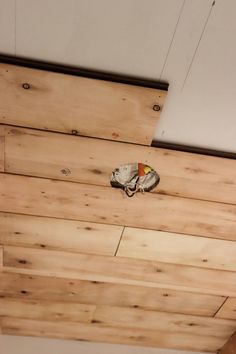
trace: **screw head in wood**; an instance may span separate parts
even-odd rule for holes
[[[155,104],[153,107],[153,110],[156,111],[160,111],[160,109],[161,109],[159,105]]]
[[[28,83],[24,83],[23,82],[22,87],[27,90],[28,89],[30,89],[30,84]]]

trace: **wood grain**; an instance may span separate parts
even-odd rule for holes
[[[59,131],[71,134],[75,131],[83,135],[150,145],[154,135],[156,124],[162,110],[166,94],[166,91],[122,84],[44,71],[5,64],[0,64],[0,71],[1,76],[0,89],[2,93],[2,102],[0,110],[0,122],[15,125],[41,129]],[[154,104],[160,105],[160,111],[153,111]],[[25,83],[30,84],[29,89],[25,89],[21,86]]]
[[[150,261],[130,259],[126,258],[92,255],[77,254],[73,253],[6,246],[3,253],[3,267],[7,271],[33,275],[41,275],[45,276],[86,280],[153,287],[162,288],[164,287],[176,290],[190,291],[214,295],[231,296],[236,296],[236,281],[235,283],[236,272],[214,270],[188,266]]]
[[[219,352],[219,354],[235,354],[236,352],[236,333],[233,335],[232,335],[223,347]]]
[[[187,350],[195,350],[211,352],[215,351],[223,345],[226,339],[222,337],[210,336],[202,336],[179,332],[180,333],[173,333],[168,330],[166,331],[157,331],[150,329],[138,329],[124,328],[108,327],[94,323],[93,324],[79,323],[59,322],[40,321],[14,318],[3,318],[3,334],[20,335],[25,335],[43,337],[59,338],[100,342],[104,342],[136,345]]]
[[[1,277],[1,273],[3,270],[3,248],[0,244],[0,275]]]
[[[214,336],[226,338],[230,336],[234,333],[236,326],[236,322],[227,320],[188,315],[174,314],[170,314],[162,312],[142,310],[135,308],[129,309],[120,307],[102,306],[87,305],[78,303],[65,303],[36,300],[24,300],[17,298],[0,298],[0,316],[50,321],[56,321],[98,323],[109,327],[139,329],[150,329],[158,331],[169,331],[173,333],[187,333],[197,335]]]
[[[5,166],[5,127],[1,125],[0,126],[0,172],[4,172]]]
[[[187,235],[142,229],[129,228],[125,228],[119,247],[117,254],[117,256],[139,259],[144,259],[170,263],[183,264],[207,268],[228,270],[232,271],[236,271],[236,242]]]
[[[79,280],[67,278],[60,278],[12,273],[0,273],[0,296],[4,296],[8,298],[18,297],[24,299],[34,299],[72,303],[76,303],[96,305],[104,305],[146,309],[146,310],[161,311],[204,316],[213,316],[226,299],[221,296],[216,296],[173,290],[164,287],[159,289],[155,288],[140,286],[133,286],[122,284],[109,283],[94,281]]]
[[[4,298],[0,300],[0,316],[48,321],[57,321],[94,323],[107,327],[117,328],[117,330],[124,328],[160,331],[175,333],[189,334],[201,336],[214,336],[225,339],[232,335],[235,330],[236,322],[232,321],[194,316],[175,314],[169,314],[161,312],[140,310],[141,309],[128,309],[120,307],[98,306],[94,306],[81,304],[53,303],[46,301],[27,300],[23,301],[17,298],[13,299],[6,299]]]
[[[44,300],[25,300],[17,298],[0,298],[0,316],[25,318],[30,319],[44,320],[53,321],[64,321],[85,322],[89,323],[92,321],[94,312],[96,307],[93,305],[82,304],[76,303],[70,303],[50,301]]]
[[[158,331],[159,330],[168,330],[172,333],[179,332],[199,335],[214,336],[226,338],[230,337],[235,332],[236,326],[236,321],[223,320],[214,318],[176,314],[169,314],[162,312],[152,311],[148,311],[140,309],[129,309],[117,307],[102,306],[98,306],[95,311],[93,319],[102,324],[114,327],[118,327],[150,329]]]
[[[128,198],[122,191],[106,187],[88,185],[68,182],[5,174],[0,174],[0,210],[5,212],[18,213],[78,220],[126,226],[130,226],[151,229],[211,237],[226,237],[235,237],[235,224],[236,206],[218,203],[202,201],[176,197],[166,196],[150,193],[136,195],[132,198]]]
[[[161,180],[154,192],[171,195],[182,196],[205,200],[236,204],[236,161],[224,158],[219,158],[201,155],[135,145],[82,137],[76,137],[42,131],[12,127],[5,127],[6,137],[6,172],[64,180],[106,186],[110,185],[111,172],[120,165],[133,162],[143,162],[149,164],[160,174]]]
[[[221,318],[230,319],[236,320],[236,298],[228,298],[224,304],[219,310],[216,315],[217,318]]]
[[[123,228],[124,227],[85,222],[31,216],[6,213],[0,213],[0,244],[51,249],[61,250],[73,252],[77,252],[93,254],[110,255],[114,255],[116,251]]]

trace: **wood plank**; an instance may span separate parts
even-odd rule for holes
[[[108,326],[122,328],[122,327],[131,328],[135,328],[150,329],[158,331],[161,330],[167,331],[168,330],[172,333],[179,332],[193,334],[201,336],[201,335],[222,337],[227,338],[235,332],[236,328],[236,321],[223,320],[214,318],[209,318],[197,316],[174,314],[169,314],[164,312],[150,311],[139,309],[129,309],[117,307],[102,306],[98,306],[95,311],[93,319],[99,323]]]
[[[231,297],[233,298],[228,298],[224,304],[219,310],[216,315],[217,318],[221,318],[230,319],[236,320],[236,298]]]
[[[75,303],[55,302],[56,301],[29,300],[30,299],[25,300],[17,298],[0,298],[0,316],[13,317],[42,320],[49,321],[64,321],[85,322],[89,323],[92,321],[94,312],[96,307],[93,305]]]
[[[236,331],[235,334],[231,336],[229,340],[227,342],[219,352],[219,354],[235,354],[236,352]]]
[[[0,211],[45,216],[112,224],[125,226],[129,226],[189,234],[211,237],[227,235],[235,238],[235,222],[236,206],[218,203],[195,200],[185,198],[166,196],[152,193],[140,194],[136,195],[132,198],[128,198],[122,191],[112,188],[37,178],[4,174],[0,174],[0,194],[2,197],[0,200]]]
[[[26,274],[75,279],[144,286],[161,288],[166,287],[170,289],[196,292],[215,295],[230,296],[236,296],[236,291],[235,272],[221,271],[188,266],[150,261],[130,259],[126,258],[92,255],[78,254],[66,252],[53,251],[38,249],[23,248],[10,246],[5,246],[3,254],[3,268],[5,271],[16,272]]]
[[[195,266],[214,269],[221,269],[225,270],[236,271],[236,242],[230,241],[218,240],[209,238],[187,235],[165,232],[132,228],[125,228],[119,247],[117,254],[117,256],[139,259],[144,259],[170,263],[182,264]]]
[[[111,82],[80,77],[4,64],[0,64],[0,71],[1,75],[0,88],[2,95],[2,102],[0,110],[0,123],[5,123],[20,126],[71,133],[76,132],[81,135],[117,140],[150,145],[154,136],[155,128],[164,104],[166,91]],[[29,90],[22,87],[23,83],[30,84]],[[159,112],[153,109],[154,104],[160,106]]]
[[[162,312],[139,310],[141,309],[129,309],[118,307],[98,306],[95,311],[95,306],[76,304],[60,303],[31,300],[24,301],[16,298],[14,299],[0,299],[0,316],[50,321],[56,321],[96,323],[106,327],[114,327],[118,329],[123,328],[151,330],[175,333],[189,334],[201,336],[215,336],[225,339],[234,333],[236,325],[236,321],[230,321],[212,318],[208,318],[196,316],[169,314]]]
[[[1,277],[1,273],[3,270],[3,248],[0,244],[0,275]]]
[[[116,251],[123,228],[124,227],[85,222],[31,216],[15,214],[0,213],[0,244],[51,249],[62,250],[66,251],[105,255],[114,255]]]
[[[0,172],[4,172],[5,166],[5,127],[0,125]]]
[[[122,344],[131,344],[135,345],[188,350],[195,350],[212,352],[215,351],[223,345],[225,341],[225,339],[221,337],[211,336],[199,336],[181,332],[177,333],[173,333],[169,331],[156,331],[149,329],[147,330],[141,329],[119,328],[103,326],[95,323],[91,324],[83,323],[72,323],[59,321],[57,322],[51,322],[11,318],[3,318],[3,334],[20,335],[25,335],[43,337],[59,338],[90,341],[103,342]]]
[[[205,200],[236,204],[236,161],[232,160],[201,155],[135,145],[82,137],[76,137],[41,131],[37,131],[29,129],[6,127],[6,172],[64,180],[86,183],[104,186],[109,186],[111,173],[116,168],[122,164],[141,161],[148,164],[160,173],[161,180],[154,192],[171,195],[182,196]]]
[[[23,299],[35,299],[73,303],[89,304],[94,305],[104,305],[146,309],[146,310],[161,311],[204,316],[213,316],[226,299],[221,296],[216,296],[179,291],[172,290],[164,287],[159,289],[155,288],[140,286],[132,286],[123,284],[107,283],[102,282],[60,278],[22,274],[8,273],[0,273],[0,297],[13,298],[17,296]]]

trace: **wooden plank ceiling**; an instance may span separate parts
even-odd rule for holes
[[[236,161],[144,146],[151,143],[153,130],[160,113],[153,110],[154,103],[162,107],[166,93],[162,91],[70,76],[1,64],[0,73],[1,106],[0,111],[0,255],[1,262],[0,283],[0,321],[2,333],[130,344],[188,350],[215,352],[223,346],[236,330]],[[155,168],[162,178],[159,186],[152,192],[128,198],[122,191],[110,188],[109,179],[112,171],[122,163],[143,162]],[[28,90],[21,87],[24,83],[30,84]]]

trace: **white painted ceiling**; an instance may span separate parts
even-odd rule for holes
[[[199,353],[195,352],[160,349],[140,347],[121,345],[94,343],[64,340],[51,339],[10,336],[0,335],[0,342],[1,354],[73,354],[204,354],[203,352]]]
[[[236,27],[235,15],[236,11],[236,0],[216,0],[213,6],[213,0],[56,0],[0,0],[0,52],[8,54],[43,60],[110,72],[157,80],[167,80],[170,84],[169,95],[155,134],[155,140],[233,152],[236,152],[236,47],[235,43]]]

